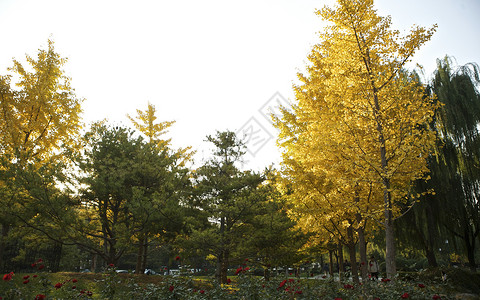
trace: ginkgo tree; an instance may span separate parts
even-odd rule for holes
[[[8,74],[0,77],[0,205],[2,209],[0,213],[0,222],[2,229],[2,237],[0,241],[0,266],[5,238],[18,219],[15,215],[21,215],[26,220],[36,212],[32,209],[25,208],[30,204],[43,201],[29,192],[32,188],[34,181],[19,177],[39,175],[34,173],[50,173],[54,172],[58,175],[66,169],[62,166],[69,156],[64,154],[69,153],[76,149],[78,133],[82,126],[81,121],[81,106],[82,100],[76,96],[74,90],[71,86],[71,79],[65,75],[63,67],[67,60],[56,52],[53,41],[49,40],[47,49],[39,49],[36,57],[26,56],[27,65],[16,59],[13,60],[13,66],[7,69]]]
[[[378,218],[380,213],[386,236],[386,275],[392,277],[396,275],[395,255],[394,219],[400,215],[398,204],[413,196],[408,194],[412,180],[423,178],[427,168],[425,160],[434,143],[435,136],[426,125],[433,118],[434,108],[432,98],[426,97],[422,86],[405,70],[405,66],[422,44],[429,40],[435,30],[436,25],[429,29],[415,27],[405,36],[401,36],[399,31],[391,29],[391,18],[379,16],[374,8],[373,0],[339,0],[335,8],[325,7],[316,13],[330,24],[320,33],[320,43],[314,46],[308,58],[307,74],[298,74],[301,84],[294,86],[296,99],[292,111],[283,110],[283,116],[276,120],[276,125],[281,131],[279,144],[284,150],[284,164],[288,165],[300,159],[302,166],[322,180],[323,194],[337,192],[340,188],[345,191],[349,190],[350,197],[334,198],[338,201],[349,201],[350,205],[357,205],[357,213],[363,212],[365,217]],[[339,207],[348,208],[347,202],[343,202]],[[373,197],[366,197],[371,190]]]

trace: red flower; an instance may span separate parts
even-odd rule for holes
[[[35,268],[33,267],[36,267],[36,263],[32,263],[31,266],[31,267]]]
[[[72,283],[75,283],[79,281],[76,279],[72,279]]]
[[[174,288],[174,287],[172,284],[169,288],[169,291],[172,292],[173,292]]]
[[[29,282],[29,280],[25,280],[24,279],[23,284],[28,284]]]
[[[57,289],[61,288],[63,284],[61,283],[57,283],[57,285],[56,283],[54,287]]]
[[[301,290],[297,290],[296,292],[295,290],[295,294],[302,294],[302,291]]]
[[[333,300],[344,300],[342,298],[338,297],[337,297]]]
[[[176,256],[175,259],[175,260],[179,261],[177,260],[180,260],[180,256]]]
[[[22,278],[25,280],[29,278],[31,276],[27,275]]]
[[[39,265],[38,268],[38,270],[40,270],[44,268],[46,266],[42,265]]]
[[[284,280],[279,284],[279,288],[283,287],[286,283],[287,281],[288,280]]]
[[[94,294],[90,291],[88,291],[86,292],[87,296],[91,296]]]
[[[423,288],[425,288],[425,285],[423,284],[418,284],[418,287]]]
[[[290,279],[287,281],[291,282],[294,282],[294,279]]]
[[[349,284],[345,284],[344,287],[346,289],[354,289],[354,286]]]
[[[35,274],[34,276],[33,274],[33,278],[37,278],[39,276]]]
[[[244,268],[240,267],[238,268],[237,269],[235,275],[236,275],[243,271],[243,269]]]
[[[409,298],[410,295],[406,292],[400,297],[404,299]]]
[[[108,266],[112,268],[114,267],[114,264],[112,263],[111,262]]]
[[[231,283],[231,279],[229,277],[227,280],[227,284],[230,284]]]
[[[14,273],[12,272],[9,273],[4,275],[3,278],[4,281],[8,281],[11,280],[14,275]]]
[[[387,278],[382,278],[381,281],[384,282],[388,282],[392,280],[388,278]]]
[[[361,265],[365,265],[365,262],[361,262]]]
[[[251,268],[248,267],[247,266],[244,270],[245,271],[247,271]]]
[[[76,286],[72,286],[72,289],[76,289]]]
[[[432,298],[432,299],[437,300],[441,299],[441,297],[439,295],[435,294]]]
[[[39,294],[33,299],[38,300],[42,300],[46,299],[46,296],[42,294]]]
[[[247,258],[243,261],[248,262],[250,260]]]
[[[204,294],[206,292],[204,290],[200,290],[199,292],[200,294]]]

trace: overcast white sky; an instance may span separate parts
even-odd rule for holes
[[[38,48],[45,47],[50,36],[54,41],[58,52],[69,59],[65,67],[66,75],[71,77],[77,96],[84,98],[84,121],[88,123],[106,118],[113,123],[121,123],[130,126],[125,114],[136,115],[135,109],[145,110],[149,101],[157,108],[159,120],[176,120],[169,134],[175,146],[191,146],[198,151],[196,158],[198,163],[210,155],[205,150],[205,136],[219,130],[253,130],[256,139],[246,141],[250,151],[245,157],[248,168],[260,169],[280,159],[275,144],[276,131],[262,114],[269,106],[293,97],[291,86],[298,71],[304,68],[310,48],[319,41],[316,34],[322,27],[321,21],[314,13],[314,9],[333,4],[333,0],[245,0],[241,1],[219,0],[148,1],[64,0],[0,0],[0,27],[2,31],[2,44],[0,48],[0,73],[5,74],[14,57],[24,62],[25,53],[35,57]],[[376,0],[375,5],[381,16],[391,15],[395,29],[406,30],[412,25],[430,26],[436,22],[439,26],[436,34],[414,58],[414,62],[425,66],[427,76],[435,69],[435,60],[448,54],[455,57],[458,63],[480,62],[480,0]]]

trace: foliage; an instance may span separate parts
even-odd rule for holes
[[[212,225],[202,230],[193,231],[191,239],[197,247],[216,257],[217,263],[217,277],[220,283],[225,283],[227,270],[230,262],[230,257],[235,248],[247,233],[245,223],[256,214],[263,199],[258,187],[264,180],[261,175],[249,171],[241,172],[236,165],[244,153],[244,145],[238,140],[233,132],[227,131],[223,132],[217,132],[216,136],[208,136],[207,140],[215,145],[212,158],[194,172],[195,190],[196,199],[194,205],[206,213]]]
[[[408,195],[411,181],[420,178],[428,171],[425,160],[433,145],[435,135],[427,126],[433,117],[434,109],[432,99],[424,96],[424,89],[403,68],[418,48],[429,40],[435,29],[414,28],[407,37],[400,37],[399,32],[391,29],[391,17],[378,17],[371,0],[358,1],[340,0],[335,8],[326,7],[316,13],[331,24],[320,34],[321,43],[315,45],[308,58],[311,63],[307,68],[307,75],[299,74],[300,85],[295,86],[296,102],[291,112],[284,108],[282,119],[276,119],[276,127],[280,129],[279,144],[283,151],[284,173],[288,181],[294,180],[293,188],[298,195],[292,201],[293,211],[309,223],[303,226],[318,231],[327,231],[337,236],[353,225],[358,228],[369,218],[382,217],[386,233],[387,272],[392,275],[396,274],[393,220],[401,214],[400,210]]]
[[[62,68],[66,61],[55,51],[53,41],[48,41],[48,49],[39,49],[36,59],[29,56],[25,57],[29,66],[25,66],[20,62],[14,59],[13,67],[9,68],[10,74],[0,77],[0,207],[0,220],[2,231],[0,242],[0,269],[4,267],[3,254],[8,245],[6,244],[12,228],[19,228],[22,223],[31,226],[39,221],[41,213],[50,210],[62,209],[68,203],[58,185],[60,181],[66,189],[69,183],[67,175],[72,153],[78,148],[78,135],[81,128],[80,118],[82,101],[76,97],[69,78],[64,74]],[[52,227],[51,223],[43,218],[43,227]]]
[[[142,137],[135,138],[132,131],[121,127],[109,127],[98,123],[85,137],[86,146],[84,152],[84,158],[80,163],[80,168],[83,172],[82,181],[85,187],[82,191],[82,198],[77,204],[78,219],[74,229],[77,243],[102,257],[108,263],[117,263],[119,258],[129,249],[136,234],[140,232],[170,233],[180,230],[182,226],[182,218],[179,202],[182,195],[181,190],[188,185],[185,169],[180,168],[178,164],[181,158],[170,153],[168,148],[158,149],[155,144],[144,142]]]

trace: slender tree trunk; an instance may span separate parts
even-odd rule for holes
[[[388,179],[384,177],[383,181],[384,185],[384,206],[385,224],[386,252],[385,263],[386,261],[386,269],[387,277],[391,279],[395,279],[397,273],[395,257],[396,257],[395,239],[393,219],[392,209],[391,196],[389,191],[390,187],[390,183]]]
[[[94,254],[92,254],[91,270],[92,272],[96,272],[97,264],[97,257],[98,257],[96,253]]]
[[[359,225],[357,232],[359,240],[358,245],[359,243],[360,263],[360,271],[362,279],[364,283],[368,281],[368,266],[367,268],[368,260],[366,250],[366,242],[365,238],[364,227],[363,226]],[[362,219],[361,214],[357,214],[357,221],[360,225]]]
[[[345,280],[344,271],[344,267],[343,250],[343,245],[340,241],[338,244],[338,252],[339,270],[339,278],[340,282],[343,282]]]
[[[396,274],[395,251],[396,251],[395,246],[394,229],[392,217],[392,213],[389,209],[385,213],[386,217],[385,218],[385,222],[386,244],[386,260],[385,258],[386,265],[386,269],[387,277],[391,279],[395,279]]]
[[[220,228],[221,242],[220,249],[217,261],[216,274],[216,279],[219,284],[223,284],[227,283],[228,259],[229,261],[229,252],[227,248],[228,240],[225,234],[226,220],[223,216],[220,221]]]
[[[427,238],[426,257],[428,261],[429,266],[434,268],[438,266],[434,250],[435,248],[436,233],[435,226],[435,222],[433,213],[431,205],[428,203],[432,200],[431,199],[427,199],[426,207],[427,227]]]
[[[332,278],[333,278],[333,272],[334,274],[333,265],[333,250],[329,250],[329,273]]]
[[[395,255],[396,255],[394,230],[393,226],[392,201],[390,191],[390,180],[387,176],[388,170],[387,152],[384,133],[383,126],[379,120],[377,120],[377,127],[378,139],[380,146],[379,150],[382,175],[382,178],[384,197],[385,233],[386,237],[386,271],[388,277],[394,279],[397,273],[396,268]],[[379,92],[372,82],[374,98],[374,114],[376,119],[377,119],[380,111],[380,107],[377,93]]]
[[[60,269],[60,262],[62,255],[62,251],[63,247],[62,243],[56,242],[54,242],[54,244],[51,250],[52,252],[52,256],[51,254],[52,260],[51,258],[51,263],[50,267],[52,272],[58,272]]]
[[[142,274],[142,266],[144,250],[144,238],[143,234],[142,234],[139,239],[137,253],[137,257],[135,270],[135,274]]]
[[[475,252],[475,237],[472,232],[471,236],[468,228],[465,228],[464,237],[465,244],[467,252],[467,256],[469,263],[470,270],[474,272],[476,271]]]
[[[224,258],[222,262],[221,271],[221,283],[226,284],[227,282],[227,276],[229,261],[229,251],[226,249],[225,248],[224,254]]]
[[[270,272],[270,268],[265,268],[264,271],[264,280],[267,282],[271,281],[270,280],[270,276],[271,276]]]
[[[5,259],[4,255],[6,246],[6,242],[9,230],[9,225],[5,224],[1,224],[2,228],[0,239],[0,271],[7,271],[3,269],[5,268]]]
[[[356,253],[354,237],[353,228],[351,224],[347,229],[347,234],[349,241],[347,246],[349,250],[350,261],[351,265],[350,270],[351,270],[351,274],[353,281],[356,285],[359,285],[360,283],[358,275],[358,270],[356,257]]]
[[[139,241],[137,253],[137,259],[136,263],[135,274],[144,274],[146,268],[147,254],[148,240],[147,235],[143,234],[139,237]]]
[[[149,237],[145,236],[144,243],[142,261],[142,263],[141,267],[143,273],[144,272],[147,266],[148,252],[148,238]]]

